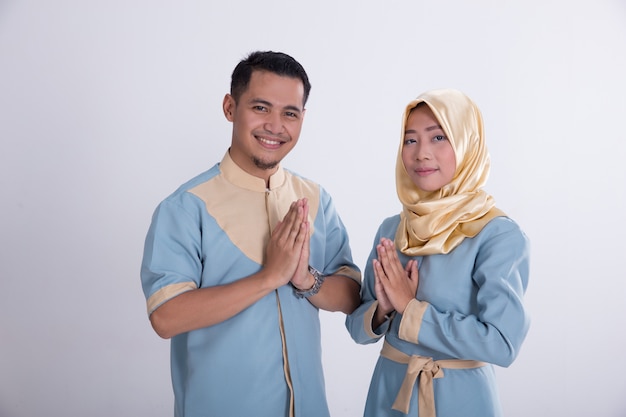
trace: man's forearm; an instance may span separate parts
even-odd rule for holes
[[[159,336],[167,339],[182,333],[217,324],[229,319],[254,303],[275,289],[262,271],[258,273],[229,284],[192,290],[185,292],[167,301],[156,309],[150,316],[150,320],[154,329]]]
[[[352,313],[360,304],[360,285],[354,280],[348,277],[340,275],[326,276],[322,286],[317,294],[308,298],[312,304],[321,309],[329,311],[341,311],[346,314]]]

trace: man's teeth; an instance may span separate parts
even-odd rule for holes
[[[258,139],[262,142],[271,145],[276,145],[280,144],[280,141],[276,141],[263,138],[259,137]]]

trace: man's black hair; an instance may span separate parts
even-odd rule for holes
[[[246,58],[239,62],[232,73],[231,80],[230,95],[237,101],[248,87],[251,77],[253,71],[265,71],[273,73],[280,76],[284,76],[294,78],[298,78],[302,81],[304,89],[303,100],[303,108],[307,101],[311,87],[307,74],[302,65],[290,56],[282,52],[266,51],[257,51],[249,54]]]

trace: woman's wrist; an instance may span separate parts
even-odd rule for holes
[[[395,310],[386,311],[386,312],[382,309],[381,309],[380,305],[379,305],[375,313],[375,317],[377,318],[379,322],[383,322],[392,318],[395,312]]]

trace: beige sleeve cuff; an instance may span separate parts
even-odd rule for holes
[[[154,311],[158,307],[165,302],[174,297],[184,292],[191,290],[197,289],[197,285],[193,282],[182,282],[180,283],[172,284],[162,288],[157,291],[148,298],[147,303],[147,307],[148,315],[151,315]]]
[[[338,275],[345,276],[352,279],[358,283],[360,284],[361,282],[361,276],[360,272],[359,272],[354,269],[347,266],[342,266],[337,271],[330,275]]]
[[[413,299],[408,303],[402,316],[399,328],[399,338],[406,341],[417,344],[418,342],[418,337],[422,322],[423,316],[430,303]]]
[[[381,337],[381,334],[377,334],[372,327],[373,318],[375,313],[378,306],[378,302],[376,299],[372,304],[366,311],[364,315],[364,321],[363,323],[366,334],[372,338],[377,338]]]

